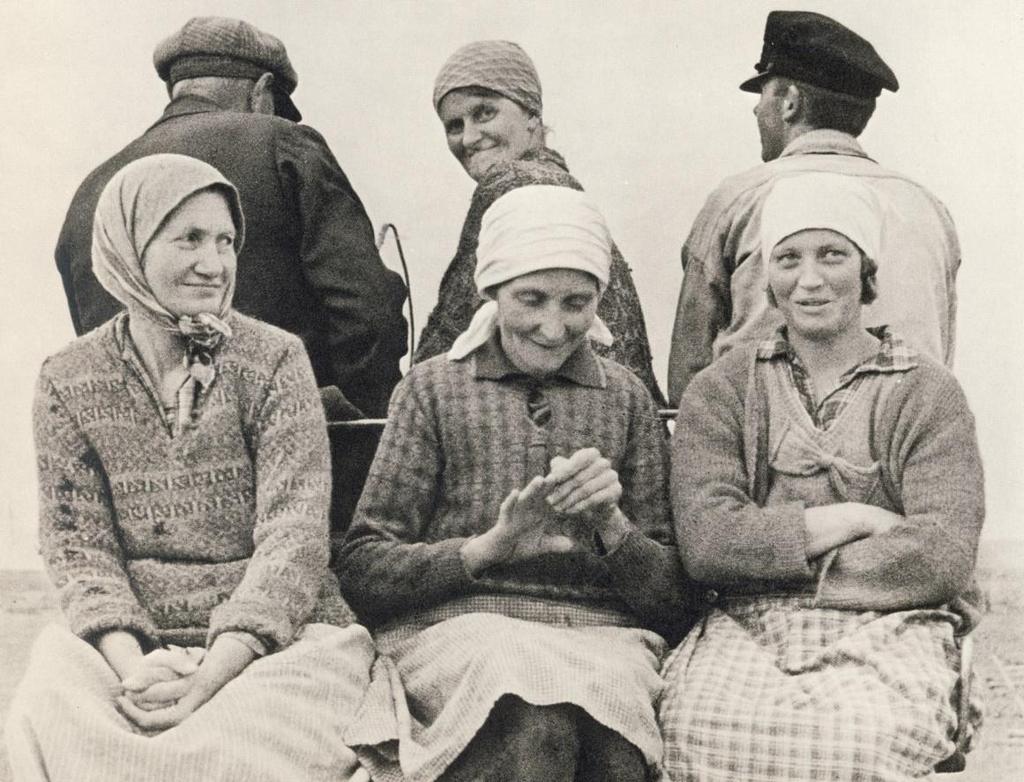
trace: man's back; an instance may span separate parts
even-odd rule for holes
[[[914,347],[949,365],[953,362],[956,301],[954,282],[961,255],[953,223],[945,207],[924,188],[901,174],[887,170],[870,159],[852,136],[827,129],[808,132],[790,144],[781,157],[725,180],[709,198],[695,222],[682,253],[685,274],[673,335],[669,374],[670,398],[676,403],[694,374],[730,348],[767,337],[782,322],[765,298],[766,274],[760,251],[759,214],[761,205],[777,178],[812,171],[839,173],[861,178],[877,192],[885,210],[882,255],[878,260],[878,300],[864,309],[865,326],[888,324]]]
[[[239,189],[246,220],[246,243],[239,258],[235,305],[238,310],[297,334],[304,340],[320,385],[338,385],[351,401],[370,415],[383,414],[393,385],[399,378],[398,360],[406,350],[406,327],[401,311],[406,292],[399,276],[384,269],[373,241],[372,227],[358,198],[322,138],[312,129],[274,116],[221,110],[215,103],[198,97],[175,98],[156,125],[90,174],[74,196],[55,253],[77,334],[98,326],[119,310],[117,302],[101,287],[91,272],[92,217],[98,197],[109,178],[128,161],[159,152],[174,152],[194,156],[215,166]]]

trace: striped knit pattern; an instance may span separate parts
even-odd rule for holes
[[[942,610],[919,610],[887,614],[811,608],[809,599],[788,597],[738,599],[713,612],[667,660],[663,672],[667,687],[659,712],[665,743],[665,769],[675,782],[805,782],[809,780],[903,782],[923,776],[953,751],[956,712],[951,701],[958,675],[959,656],[953,636],[959,617]]]
[[[202,644],[224,630],[249,632],[273,649],[287,644],[310,615],[341,624],[351,618],[326,567],[328,548],[329,457],[323,413],[312,372],[300,340],[282,331],[234,313],[227,318],[235,334],[215,351],[216,379],[197,399],[195,424],[172,437],[127,332],[124,314],[77,340],[43,364],[35,401],[34,422],[40,481],[40,533],[42,553],[72,631],[83,638],[111,629],[130,629],[154,645],[167,641]]]
[[[29,669],[15,696],[4,732],[14,778],[22,782],[117,782],[243,780],[258,782],[369,782],[369,776],[341,739],[365,694],[374,653],[366,628],[356,625],[344,628],[314,623],[306,626],[288,648],[255,661],[178,726],[157,734],[143,734],[121,715],[112,699],[120,692],[119,680],[99,653],[91,646],[58,626],[46,627],[33,648]]]
[[[457,250],[441,281],[437,303],[421,333],[415,356],[417,362],[448,351],[457,337],[467,329],[476,310],[483,302],[475,287],[476,251],[483,214],[498,198],[515,189],[531,185],[553,185],[582,190],[582,185],[570,174],[562,156],[553,150],[542,148],[528,151],[518,160],[493,166],[475,190],[461,233]],[[654,375],[651,354],[642,307],[628,266],[618,248],[613,245],[610,279],[596,311],[616,340],[610,347],[596,346],[597,353],[619,363],[636,373],[658,404],[664,405],[664,400]]]

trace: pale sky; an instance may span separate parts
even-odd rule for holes
[[[294,98],[306,121],[325,136],[362,199],[375,226],[397,223],[411,268],[417,327],[424,323],[455,245],[474,185],[448,151],[431,103],[432,78],[450,53],[471,39],[502,38],[519,42],[532,57],[541,76],[550,141],[602,207],[634,276],[645,311],[658,377],[664,384],[671,327],[681,276],[679,249],[705,197],[722,178],[760,162],[752,96],[737,90],[759,57],[765,15],[774,8],[815,10],[835,17],[870,40],[900,78],[899,93],[884,93],[861,142],[876,161],[916,178],[946,202],[958,226],[964,257],[958,283],[960,306],[955,370],[975,411],[986,471],[989,511],[985,537],[1024,537],[1017,515],[1024,505],[1024,420],[1020,402],[1024,388],[1024,264],[1010,258],[1024,247],[1021,140],[1024,135],[1024,5],[1017,0],[916,0],[857,2],[724,3],[713,0],[605,2],[482,0],[399,2],[253,2],[0,0],[5,67],[0,92],[7,118],[0,133],[0,240],[9,276],[0,290],[0,428],[6,443],[0,454],[0,567],[35,567],[36,485],[29,410],[40,361],[74,337],[51,254],[69,201],[84,175],[156,121],[167,99],[150,61],[155,44],[194,15],[238,16],[283,39],[300,77]],[[384,261],[398,268],[391,245]]]

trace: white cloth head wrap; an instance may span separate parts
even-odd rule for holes
[[[515,189],[497,199],[483,215],[476,254],[477,258],[474,279],[478,292],[489,298],[493,288],[518,277],[538,271],[553,269],[571,269],[589,273],[597,280],[600,293],[604,292],[610,277],[612,243],[605,219],[586,193],[569,188],[550,185],[532,185]],[[489,300],[477,310],[467,330],[457,338],[448,354],[449,358],[456,360],[463,358],[489,340],[497,327],[497,303]],[[610,346],[613,338],[607,326],[596,316],[587,336],[600,344]]]
[[[843,235],[856,244],[863,254],[879,263],[883,218],[882,206],[875,192],[858,178],[845,175],[825,173],[808,173],[780,179],[771,190],[762,207],[760,232],[762,256],[766,264],[775,246],[785,238],[800,231],[812,229],[830,229]]]
[[[228,204],[236,231],[234,242],[236,252],[240,251],[244,238],[244,221],[238,191],[216,168],[195,158],[178,154],[156,154],[131,161],[111,178],[99,197],[93,223],[92,270],[105,289],[128,309],[148,318],[165,330],[182,334],[186,339],[185,363],[190,375],[205,386],[212,382],[214,372],[210,357],[212,349],[224,338],[231,338],[231,329],[224,320],[230,309],[234,290],[234,279],[226,289],[217,313],[204,313],[194,316],[180,316],[167,310],[156,298],[144,273],[142,259],[147,248],[174,210],[194,194],[212,188],[223,194]]]

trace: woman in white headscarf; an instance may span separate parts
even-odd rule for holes
[[[984,511],[982,471],[972,417],[957,381],[945,368],[909,348],[889,328],[864,329],[860,308],[874,299],[877,264],[898,263],[899,258],[879,258],[882,211],[873,192],[853,177],[808,173],[780,180],[764,203],[761,218],[762,255],[766,259],[769,300],[786,322],[772,338],[749,349],[732,351],[695,378],[682,399],[673,440],[672,491],[676,529],[688,575],[706,584],[709,614],[665,664],[667,687],[660,709],[666,745],[665,765],[672,779],[726,782],[739,779],[903,781],[923,776],[954,751],[959,654],[955,636],[968,632],[981,615],[972,576]]]
[[[328,568],[329,461],[324,417],[309,361],[298,338],[232,311],[236,256],[244,231],[238,193],[216,169],[189,156],[155,155],[132,162],[115,175],[100,196],[94,226],[93,264],[97,277],[127,310],[44,361],[36,391],[34,422],[39,466],[41,551],[69,627],[43,630],[5,726],[10,761],[18,780],[334,780],[366,775],[340,738],[366,688],[373,653],[368,631],[355,623]]]
[[[339,560],[343,590],[357,612],[373,626],[380,657],[368,698],[345,739],[379,780],[643,780],[660,762],[661,743],[653,706],[661,687],[657,672],[664,643],[657,631],[683,619],[681,567],[674,547],[667,502],[665,438],[649,395],[635,375],[613,361],[595,356],[591,340],[607,344],[611,335],[594,313],[609,276],[610,242],[601,214],[582,192],[558,186],[531,186],[514,190],[495,201],[483,218],[475,277],[478,291],[488,299],[448,354],[417,364],[396,389],[382,441]]]

